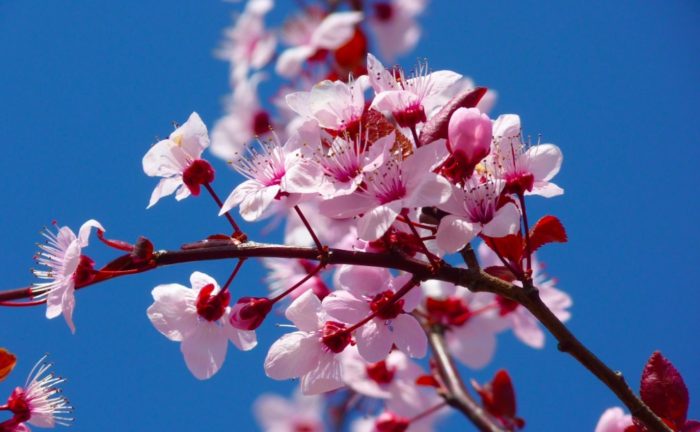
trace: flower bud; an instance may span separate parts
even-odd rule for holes
[[[214,179],[215,175],[215,171],[207,161],[202,159],[196,159],[184,170],[182,175],[184,184],[190,191],[193,196],[198,196],[200,192],[200,187],[202,184],[211,183]]]
[[[448,139],[447,144],[449,152],[465,166],[470,174],[478,163],[489,154],[492,137],[492,126],[491,121],[486,114],[482,114],[477,108],[459,108],[454,112],[450,118],[448,126]]]
[[[254,330],[260,326],[271,309],[273,304],[271,300],[267,298],[247,297],[243,297],[238,300],[231,310],[230,324],[237,329],[246,330]]]

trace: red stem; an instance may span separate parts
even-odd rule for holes
[[[319,252],[323,250],[323,246],[319,239],[310,225],[308,221],[299,207],[295,204],[294,208],[296,212],[299,216],[301,220],[311,236]]]
[[[315,268],[299,281],[291,287],[272,299],[270,300],[273,304],[277,302],[285,297],[318,273],[325,265],[324,263],[320,262]]]
[[[223,291],[227,290],[229,286],[234,279],[237,274],[245,261],[245,259],[239,259],[234,269],[222,288],[222,292]]]
[[[209,183],[204,183],[205,187],[216,203],[220,209],[223,207],[223,203]],[[243,232],[230,214],[229,212],[225,212],[224,215],[233,228],[235,232],[234,234],[242,234]]]

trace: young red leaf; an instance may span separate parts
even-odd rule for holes
[[[487,245],[490,248],[517,267],[520,267],[520,264],[523,258],[524,250],[524,241],[519,232],[518,234],[508,235],[504,237],[496,238],[481,236],[484,241]]]
[[[515,393],[510,376],[504,369],[497,371],[492,381],[482,386],[472,380],[472,385],[480,396],[484,407],[490,414],[497,418],[507,427],[514,429],[518,429],[523,427],[525,422],[516,416],[516,404]]]
[[[426,123],[421,131],[419,138],[419,146],[426,145],[439,139],[443,138],[447,138],[449,120],[452,115],[457,109],[462,107],[467,108],[475,107],[486,93],[487,89],[482,87],[478,87],[474,89],[469,89],[452,98],[441,110]]]
[[[533,227],[530,231],[530,244],[533,253],[535,251],[545,244],[555,242],[565,243],[568,240],[565,229],[559,219],[554,216],[548,215],[541,218]]]
[[[682,377],[678,371],[658,350],[652,354],[643,371],[641,380],[640,393],[641,398],[658,416],[674,425],[674,430],[681,430],[686,422],[689,399],[688,391]]]
[[[0,382],[4,380],[12,371],[16,363],[16,356],[4,348],[0,348]]]

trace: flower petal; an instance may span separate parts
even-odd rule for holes
[[[192,290],[179,284],[165,284],[156,286],[151,293],[155,301],[147,310],[147,315],[150,320],[157,330],[169,339],[175,341],[181,341],[194,330],[197,322],[194,294]]]
[[[374,318],[362,326],[356,334],[357,345],[358,351],[365,360],[371,363],[377,362],[384,359],[389,353],[394,342],[393,337],[389,329],[380,318]]]
[[[492,220],[483,226],[482,231],[487,236],[496,238],[503,237],[510,234],[514,234],[520,229],[520,214],[515,204],[510,202],[505,205],[496,211]]]
[[[528,162],[527,166],[534,177],[535,181],[548,181],[554,177],[559,171],[563,160],[563,156],[561,150],[555,144],[543,144],[534,146],[527,150],[523,157],[527,158]]]
[[[440,222],[436,236],[436,240],[439,247],[444,250],[451,253],[455,252],[461,249],[475,237],[480,232],[480,226],[457,216],[449,215],[444,217]]]
[[[225,360],[228,343],[228,339],[222,327],[214,323],[206,322],[202,321],[197,323],[193,332],[186,336],[182,341],[181,346],[181,350],[188,368],[196,378],[202,380],[207,379],[217,373]]]
[[[402,207],[401,201],[394,201],[383,205],[379,206],[364,214],[360,219],[358,223],[358,238],[369,241],[374,240],[382,236],[391,226],[397,217]]]
[[[366,301],[356,297],[348,291],[338,290],[325,297],[322,302],[323,308],[327,314],[335,319],[347,324],[353,324],[365,318],[370,312],[369,304]]]
[[[265,360],[264,365],[266,375],[271,378],[277,380],[284,380],[299,377],[305,374],[317,366],[322,350],[321,345],[317,334],[307,332],[299,331],[286,334],[272,344]]]
[[[421,358],[425,356],[427,351],[427,338],[425,333],[419,322],[412,316],[408,314],[401,314],[394,319],[392,323],[393,328],[394,342],[399,349],[410,357],[417,358]]]
[[[301,386],[302,393],[306,395],[318,394],[328,392],[344,386],[342,378],[342,364],[335,354],[329,353],[323,353],[317,366],[302,377]]]
[[[285,311],[285,316],[298,328],[303,331],[310,332],[315,331],[321,327],[318,316],[321,310],[321,302],[312,290],[308,290],[293,301]]]

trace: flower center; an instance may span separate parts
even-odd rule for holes
[[[294,432],[316,432],[317,430],[316,426],[312,423],[303,421],[299,421],[294,423],[292,430]]]
[[[200,194],[200,185],[210,183],[214,180],[215,171],[206,160],[198,159],[192,162],[183,172],[183,182],[190,191],[192,195],[197,196]]]
[[[211,295],[215,287],[213,284],[208,284],[201,289],[197,297],[196,306],[198,315],[210,322],[219,320],[225,312],[230,300],[230,293],[226,290],[221,290],[215,295]]]
[[[21,387],[17,387],[10,396],[8,400],[7,405],[9,409],[13,414],[13,420],[18,423],[25,422],[29,420],[31,416],[31,410],[24,391]]]
[[[534,178],[533,174],[525,172],[508,175],[506,179],[507,183],[504,189],[504,193],[511,193],[521,195],[528,191],[532,191],[534,184]]]
[[[514,301],[501,296],[497,296],[496,299],[499,309],[499,315],[504,316],[514,311],[520,305]]]
[[[426,307],[429,315],[432,321],[435,322],[453,326],[462,326],[470,319],[472,315],[468,307],[461,298],[455,297],[449,297],[443,300],[441,300],[429,297],[426,301]]]
[[[391,4],[387,2],[374,3],[375,14],[377,19],[384,22],[388,21],[392,18],[393,14],[393,8]]]
[[[415,102],[407,107],[401,111],[397,111],[393,112],[393,115],[398,124],[402,127],[413,127],[419,123],[428,121],[423,107],[419,102]]]
[[[394,291],[388,290],[374,296],[370,303],[370,309],[380,318],[387,320],[393,319],[403,312],[404,299],[400,299],[394,303],[390,303],[394,295]]]
[[[270,131],[271,125],[269,114],[265,111],[259,111],[254,115],[253,120],[253,131],[255,135],[262,135]]]
[[[379,384],[387,384],[391,383],[393,379],[395,374],[395,368],[389,369],[387,366],[386,361],[383,360],[376,363],[366,365],[366,372],[368,377],[374,381]]]
[[[323,326],[321,341],[328,349],[334,353],[340,353],[351,343],[351,336],[349,332],[347,332],[344,324],[332,321],[327,321]]]

